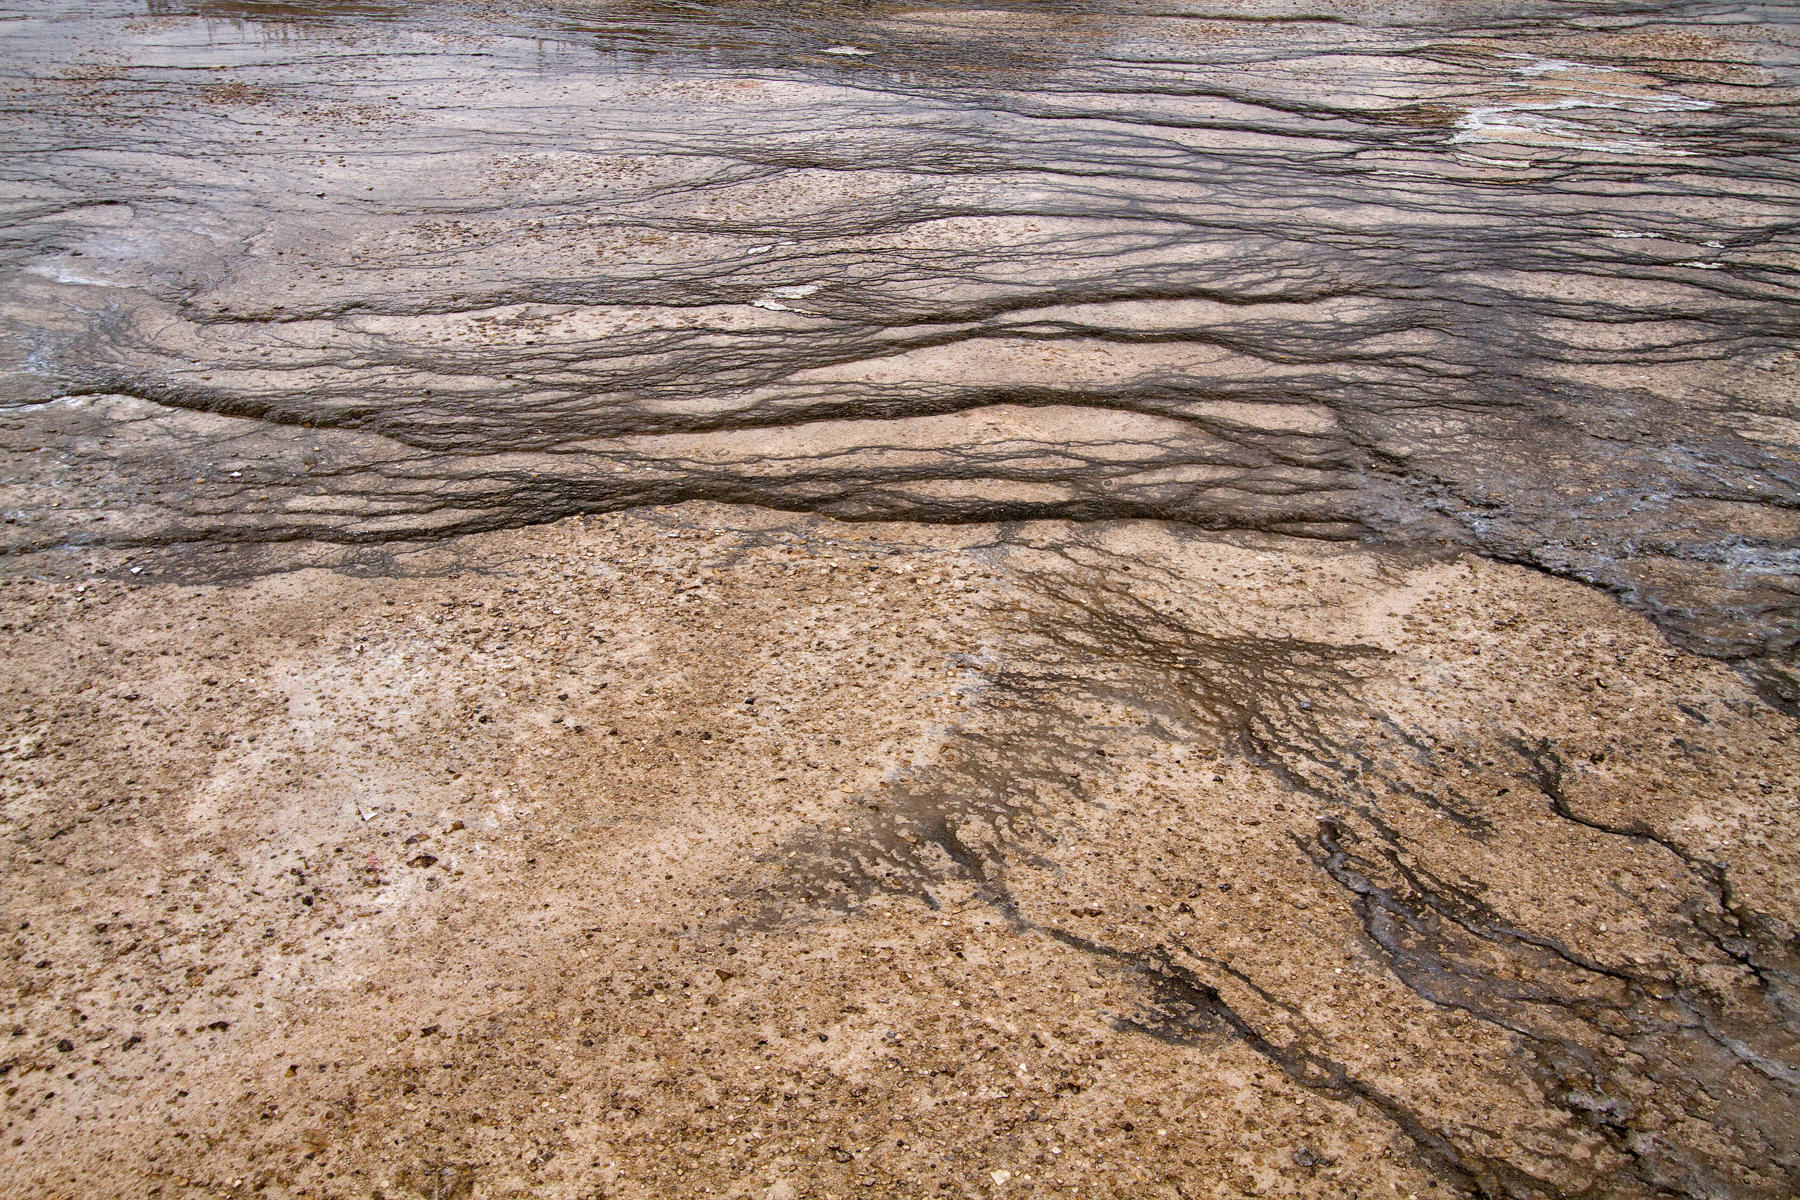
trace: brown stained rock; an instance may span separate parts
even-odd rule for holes
[[[265,1194],[526,1196],[600,1188],[623,1194],[979,1195],[1004,1173],[1007,1194],[1172,1195],[1243,1176],[1265,1194],[1634,1193],[1685,1173],[1766,1184],[1789,1113],[1748,1052],[1779,1062],[1787,1031],[1760,978],[1792,928],[1799,765],[1788,726],[1724,667],[1674,652],[1646,624],[1578,586],[1478,560],[1424,561],[1282,540],[1240,545],[1131,524],[976,530],[861,525],[692,506],[389,550],[384,572],[266,571],[217,582],[116,583],[67,554],[0,575],[0,618],[17,628],[1,690],[5,729],[42,737],[43,754],[3,758],[8,931],[7,1166],[16,1195],[121,1194],[260,1186]],[[767,586],[801,548],[913,570],[807,576]],[[712,563],[708,598],[675,610],[661,574]],[[420,829],[445,831],[418,871],[381,872]],[[981,581],[980,602],[931,581],[934,571]],[[559,713],[594,732],[544,736]]]

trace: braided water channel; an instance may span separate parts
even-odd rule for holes
[[[0,532],[10,553],[284,542],[413,543],[687,500],[749,504],[865,521],[1155,520],[1214,533],[1327,540],[1407,554],[1469,553],[1604,588],[1684,651],[1729,662],[1770,706],[1795,712],[1800,631],[1800,164],[1800,6],[1714,3],[993,3],[989,4],[257,3],[37,4],[0,20],[6,230],[0,237]],[[1779,1196],[1800,1185],[1800,1085],[1794,931],[1736,896],[1727,870],[1636,815],[1592,816],[1550,727],[1493,727],[1462,747],[1398,723],[1353,730],[1339,721],[1376,651],[1184,625],[1142,597],[1159,564],[1077,537],[993,551],[1022,580],[1021,656],[987,683],[1015,715],[966,736],[930,774],[897,783],[853,830],[790,849],[792,893],[811,902],[968,884],[1009,921],[1143,976],[1150,999],[1122,1028],[1180,1043],[1235,1037],[1306,1088],[1380,1112],[1449,1186],[1475,1195]],[[1368,952],[1416,998],[1504,1036],[1543,1120],[1532,1148],[1478,1146],[1345,1064],[1288,999],[1205,951],[1172,940],[1130,950],[1031,914],[1007,876],[1049,853],[1089,746],[1087,707],[1119,702],[1168,736],[1226,748],[1319,809],[1317,825],[1281,843],[1353,905]],[[1627,966],[1522,927],[1427,861],[1443,836],[1528,848],[1544,821],[1604,841],[1670,893],[1651,915],[1670,957]],[[1456,769],[1507,781],[1482,803],[1439,785]],[[1397,827],[1395,806],[1429,817],[1429,833]]]
[[[1157,516],[1204,526],[1454,544],[1599,584],[1648,612],[1684,645],[1746,664],[1772,696],[1792,700],[1796,467],[1792,9],[1783,6],[1578,4],[1226,6],[1218,12],[1121,6],[534,6],[502,18],[482,7],[162,4],[27,11],[6,22],[6,425],[16,458],[6,499],[11,543],[422,537],[695,496],[813,509],[849,517]]]

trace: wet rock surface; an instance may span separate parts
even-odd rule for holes
[[[0,244],[0,627],[10,647],[0,692],[0,1160],[12,1191],[34,1196],[1193,1196],[1780,1197],[1800,1191],[1795,700],[1794,20],[1789,8],[1707,4],[761,6],[165,4],[44,6],[0,22],[6,233]]]
[[[1453,544],[1604,586],[1647,613],[1686,646],[1744,664],[1772,698],[1793,702],[1796,468],[1792,11],[1725,4],[1229,5],[1201,12],[1122,5],[875,6],[371,5],[156,5],[35,10],[7,23],[6,380],[13,544],[431,536],[694,497],[915,520],[1154,515],[1204,526]]]

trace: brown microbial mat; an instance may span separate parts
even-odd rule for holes
[[[0,1196],[412,1200],[935,1197],[1784,1198],[1800,1193],[1800,311],[1799,8],[1698,2],[761,4],[45,2],[0,15],[0,634]]]

